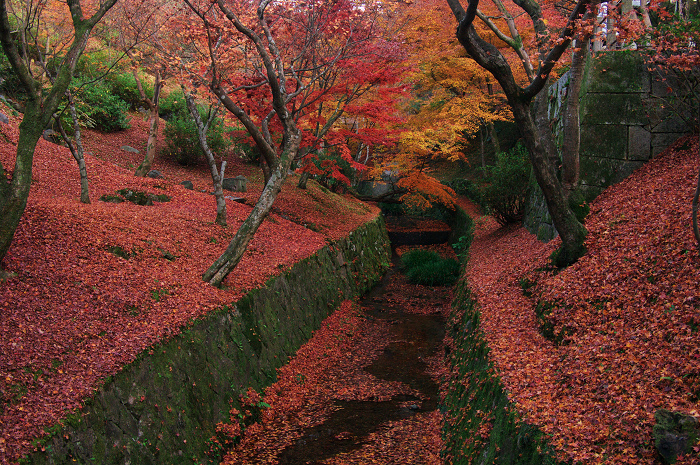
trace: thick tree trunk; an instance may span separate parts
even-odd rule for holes
[[[570,71],[571,76],[567,92],[567,103],[563,117],[562,179],[567,197],[578,188],[580,176],[580,130],[579,97],[587,59],[589,55],[589,35],[582,40],[577,42],[572,58],[572,63]]]
[[[4,167],[0,166],[2,187],[0,191],[0,262],[8,251],[16,230],[26,206],[32,179],[32,165],[35,148],[42,133],[46,121],[39,114],[37,102],[29,100],[25,109],[24,119],[20,125],[20,132],[17,147],[17,152],[15,165],[11,180],[6,179]]]
[[[255,233],[269,213],[276,198],[279,193],[286,178],[301,141],[301,133],[297,132],[294,136],[290,137],[278,164],[272,173],[270,179],[266,184],[260,197],[251,213],[241,226],[225,251],[203,275],[203,280],[215,286],[219,286],[230,272],[237,266]]]
[[[562,186],[557,176],[556,171],[550,160],[534,121],[528,104],[513,102],[511,104],[515,120],[518,125],[530,155],[530,159],[537,182],[543,192],[553,222],[562,240],[562,249],[559,255],[559,265],[571,263],[581,256],[584,250],[583,244],[586,234],[586,230],[576,217],[569,206]]]

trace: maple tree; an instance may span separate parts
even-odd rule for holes
[[[131,61],[131,71],[142,102],[147,108],[150,128],[143,160],[135,171],[134,176],[145,177],[151,169],[157,152],[157,139],[159,120],[159,109],[160,99],[166,78],[172,73],[163,59],[163,50],[171,36],[168,26],[173,17],[179,13],[182,8],[160,0],[136,0],[121,2],[108,18],[109,28],[105,35],[113,34],[114,30],[118,31],[118,38],[104,41],[113,43]],[[153,79],[152,91],[147,93],[141,73],[145,73]]]
[[[552,34],[543,15],[541,6],[536,1],[526,0],[515,2],[532,22],[540,56],[539,65],[531,82],[526,87],[521,87],[516,80],[510,63],[496,47],[483,39],[474,26],[479,4],[478,0],[471,1],[466,12],[458,0],[446,0],[459,24],[457,37],[469,55],[481,66],[490,72],[498,82],[506,97],[530,154],[530,158],[536,179],[544,194],[550,214],[557,230],[562,238],[562,247],[556,260],[561,264],[571,263],[584,253],[583,242],[586,235],[586,229],[578,220],[569,206],[563,187],[557,176],[555,168],[549,156],[550,151],[543,143],[551,142],[550,138],[541,136],[542,132],[531,112],[531,102],[546,85],[550,72],[567,49],[586,11],[596,3],[589,0],[582,0],[577,3],[568,18],[556,41],[550,43]],[[545,114],[546,106],[540,105],[540,115]]]
[[[343,67],[358,66],[380,53],[366,54],[368,45],[375,37],[377,24],[375,20],[381,9],[380,5],[366,4],[359,5],[349,0],[334,2],[317,1],[297,5],[271,1],[247,2],[226,2],[222,0],[213,5],[209,3],[187,2],[193,13],[192,18],[183,17],[183,42],[190,55],[188,66],[195,84],[210,89],[229,113],[237,118],[254,142],[261,156],[266,185],[253,210],[222,255],[202,276],[205,281],[219,285],[240,260],[249,242],[270,211],[295,159],[299,156],[305,129],[313,124],[303,118],[319,115],[325,119],[323,126],[337,118],[342,112],[331,112],[329,117],[319,105],[325,96],[332,96],[326,106],[334,106],[342,110],[358,92],[357,85],[340,81],[331,85],[326,84]],[[193,20],[198,20],[193,28]]]
[[[58,65],[53,83],[46,88],[43,81],[44,70],[32,66],[32,58],[27,49],[39,45],[44,38],[39,36],[24,35],[20,43],[23,48],[21,51],[13,35],[10,14],[17,18],[18,12],[10,9],[9,1],[3,0],[0,4],[0,38],[4,52],[27,95],[23,120],[20,129],[15,166],[11,174],[0,164],[0,215],[3,219],[0,229],[0,261],[6,255],[18,224],[26,206],[32,179],[32,163],[35,147],[44,129],[48,126],[70,83],[78,59],[83,51],[92,30],[117,0],[106,0],[87,11],[83,11],[80,0],[67,0],[67,7],[70,12],[72,35],[68,42],[60,45],[67,47]],[[27,32],[42,31],[40,22],[46,4],[38,2],[29,2],[23,11],[27,16],[22,20],[32,27],[23,30]]]

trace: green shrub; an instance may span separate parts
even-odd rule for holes
[[[182,117],[185,116],[189,116],[189,114],[184,97],[184,93],[180,88],[171,92],[166,96],[162,96],[159,103],[159,113],[160,117],[166,120],[170,120],[178,116]]]
[[[129,120],[127,113],[129,109],[129,105],[117,96],[112,94],[109,88],[103,81],[89,82],[82,82],[78,81],[77,85],[72,89],[76,105],[76,109],[79,115],[79,121],[83,126],[93,128],[105,132],[113,132],[129,128]],[[73,123],[63,126],[71,127]]]
[[[530,166],[527,149],[520,143],[508,152],[496,154],[496,164],[487,169],[487,183],[482,189],[483,198],[490,214],[502,225],[514,223],[521,221],[523,217],[529,179]]]
[[[107,77],[107,81],[112,93],[128,103],[131,109],[136,110],[140,106],[142,106],[142,100],[135,77],[131,73],[125,72],[126,73],[112,74]],[[151,99],[153,95],[153,88],[150,83],[141,81],[146,95]]]
[[[454,284],[459,274],[460,269],[459,264],[456,260],[450,259],[443,259],[437,252],[421,249],[417,249],[406,253],[402,257],[402,267],[406,275],[411,283],[433,286],[444,286]]]
[[[104,48],[104,49],[83,53],[79,59],[74,72],[74,76],[87,80],[102,79],[107,73],[123,73],[125,64],[124,60],[117,62],[121,54],[110,48]]]
[[[164,130],[165,146],[162,151],[166,156],[170,156],[181,165],[192,165],[196,164],[204,157],[204,153],[200,145],[196,125],[189,113],[177,113],[167,122]],[[211,150],[216,153],[223,150],[227,145],[227,141],[224,132],[224,127],[223,120],[218,118],[210,124],[207,134],[207,142]],[[200,114],[204,120],[206,115],[203,109],[200,107]]]
[[[19,92],[23,92],[23,88],[17,75],[13,70],[8,59],[2,50],[0,48],[0,90],[4,93],[15,95]]]
[[[453,189],[457,195],[464,196],[483,208],[486,208],[482,192],[478,184],[469,179],[456,179],[444,183]]]
[[[428,263],[435,262],[441,260],[440,256],[437,252],[423,249],[416,249],[405,253],[401,258],[401,264],[403,269],[407,271],[424,265]]]

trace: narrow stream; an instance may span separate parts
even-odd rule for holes
[[[391,335],[390,342],[378,358],[364,370],[382,380],[402,383],[409,386],[417,395],[400,394],[383,401],[335,401],[337,409],[321,424],[307,429],[302,437],[278,455],[279,463],[291,465],[320,463],[332,457],[358,449],[368,443],[368,436],[389,422],[408,419],[420,413],[430,412],[437,409],[439,398],[439,386],[429,372],[428,359],[443,351],[445,312],[451,298],[449,289],[409,285],[393,266],[377,286],[360,301],[364,318],[376,325],[389,326]]]

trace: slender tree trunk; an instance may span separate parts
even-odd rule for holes
[[[220,286],[224,279],[239,263],[251,239],[271,210],[273,203],[280,191],[289,171],[291,164],[297,153],[301,139],[301,132],[297,131],[294,135],[289,138],[279,162],[272,173],[270,179],[266,184],[258,201],[250,214],[241,226],[225,251],[203,275],[203,280],[215,286]]]
[[[574,48],[570,72],[571,76],[567,92],[567,102],[563,117],[562,179],[567,198],[578,187],[580,176],[580,130],[579,97],[586,64],[589,53],[589,35],[582,40],[577,42]]]
[[[84,148],[82,142],[82,137],[74,100],[70,91],[67,93],[69,101],[69,107],[74,127],[75,146],[76,150],[74,157],[78,165],[80,175],[81,193],[81,202],[85,204],[90,204],[88,176],[84,156]]]
[[[208,128],[216,115],[216,110],[212,113],[206,124],[203,123],[192,94],[186,91],[184,87],[182,87],[188,109],[195,123],[199,142],[209,166],[214,188],[214,194],[217,206],[217,213],[215,223],[223,226],[227,226],[227,209],[222,186],[226,164],[226,161],[222,161],[220,174],[217,170],[216,161],[214,154],[208,144],[207,137]]]
[[[479,131],[480,147],[480,159],[482,171],[482,176],[486,177],[486,170],[485,147],[486,131],[482,124]]]
[[[489,121],[488,124],[488,132],[491,138],[494,149],[496,153],[500,153],[501,151],[500,143],[494,127],[493,121]]]
[[[306,189],[307,187],[308,179],[310,178],[310,174],[307,172],[302,172],[302,174],[301,174],[298,182],[297,187],[301,189]]]
[[[160,93],[163,83],[160,77],[160,73],[156,72],[154,88],[154,95],[152,100],[145,98],[145,93],[142,89],[139,78],[136,77],[138,85],[142,95],[146,101],[149,107],[149,133],[147,141],[146,153],[142,162],[133,175],[140,177],[145,177],[151,169],[156,154],[157,146],[157,133],[159,120],[159,116],[158,112]]]
[[[55,120],[60,132],[77,164],[79,169],[81,192],[81,202],[85,204],[90,204],[88,175],[84,158],[84,154],[79,123],[73,97],[71,92],[67,90],[66,95],[68,99],[68,106],[73,124],[74,130],[75,144],[65,131],[58,115]]]

